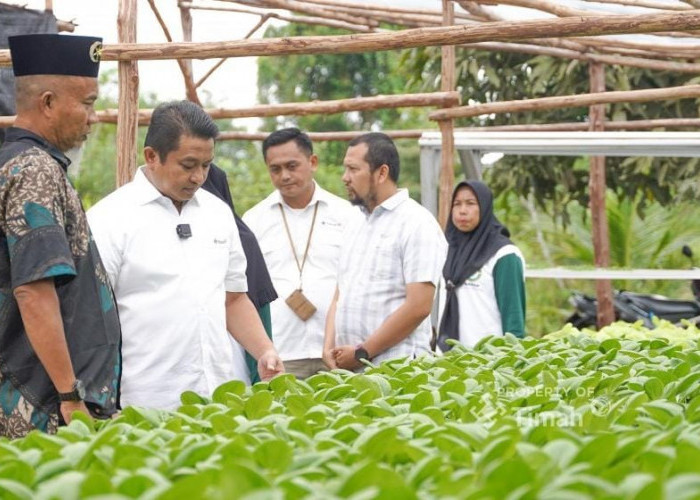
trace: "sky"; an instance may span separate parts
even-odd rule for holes
[[[256,59],[252,57],[228,59],[200,88],[200,95],[203,101],[212,103],[219,107],[235,108],[252,106],[257,103]],[[78,25],[74,34],[102,36],[106,44],[117,43],[117,22],[118,0],[53,0],[54,13],[59,20],[72,20]],[[241,39],[257,24],[259,17],[254,15],[200,10],[192,10],[194,41],[220,41]],[[156,93],[160,100],[180,99],[185,97],[184,82],[175,60],[165,61],[144,61],[139,64],[140,94]],[[158,43],[166,41],[163,32],[146,0],[138,0],[137,39],[138,43]],[[182,41],[181,22],[176,0],[156,0],[156,4],[175,41]],[[441,8],[441,0],[354,0],[388,5],[421,8]],[[516,7],[503,6],[495,8],[499,15],[515,19],[543,17],[543,13]],[[620,7],[577,0],[555,0],[559,3],[581,8],[602,8],[613,12]],[[202,77],[218,60],[192,60],[195,81]],[[12,3],[43,10],[45,0],[1,0],[6,3]],[[256,118],[235,120],[235,125],[254,129],[258,122]],[[104,62],[101,71],[116,67],[117,62]],[[650,12],[646,10],[626,7],[626,12]],[[264,27],[255,34],[253,38],[262,38]],[[195,0],[196,3],[211,5],[215,2]],[[267,22],[280,24],[280,21],[271,20]],[[659,0],[673,3],[677,0]],[[216,3],[220,5],[227,5],[223,2]]]

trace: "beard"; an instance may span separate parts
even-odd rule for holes
[[[377,198],[376,187],[373,179],[370,179],[370,183],[367,195],[365,197],[361,197],[356,191],[353,191],[351,196],[349,200],[352,205],[357,206],[364,208],[367,212],[371,212],[372,208],[376,207]]]

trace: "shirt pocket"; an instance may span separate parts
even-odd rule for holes
[[[372,258],[372,262],[369,268],[369,277],[370,281],[397,281],[402,275],[402,262],[400,248],[397,241],[391,241],[390,236],[380,235],[379,239],[374,242],[370,247]]]
[[[199,262],[202,275],[211,274],[212,278],[217,281],[222,280],[228,270],[231,250],[232,246],[231,235],[222,233],[214,233],[204,238],[199,249],[201,255],[193,259],[194,262]]]

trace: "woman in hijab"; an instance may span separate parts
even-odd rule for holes
[[[446,236],[449,244],[447,260],[443,269],[444,284],[446,292],[445,306],[440,324],[438,344],[443,352],[451,348],[445,341],[452,338],[469,347],[475,345],[481,338],[491,335],[503,335],[506,331],[523,338],[525,331],[525,315],[526,305],[524,275],[524,259],[519,249],[509,240],[510,232],[498,221],[493,212],[493,194],[484,183],[477,181],[463,181],[456,186],[452,199],[451,216],[447,223]]]

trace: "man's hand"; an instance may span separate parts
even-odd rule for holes
[[[331,348],[332,349],[324,349],[322,353],[322,360],[330,371],[331,370],[338,368],[334,357],[334,353],[335,349]]]
[[[268,380],[279,374],[284,373],[284,365],[277,352],[273,349],[269,349],[262,354],[258,360],[258,372],[262,380]]]
[[[88,416],[91,416],[84,402],[82,401],[63,401],[60,405],[60,409],[61,415],[67,426],[71,421],[73,412],[78,411],[83,413]]]
[[[345,345],[343,346],[339,346],[332,350],[332,354],[337,367],[349,370],[354,370],[363,366],[362,364],[355,359],[355,346]]]

